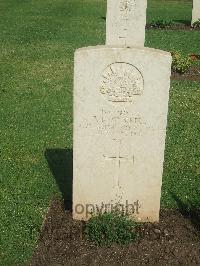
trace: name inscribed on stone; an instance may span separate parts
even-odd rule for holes
[[[144,82],[143,77],[139,70],[137,68],[130,64],[122,62],[117,62],[119,63],[114,63],[108,66],[103,72],[102,76],[102,80],[100,88],[100,92],[106,97],[108,101],[115,102],[132,102],[135,95],[141,95],[143,91],[144,87]]]

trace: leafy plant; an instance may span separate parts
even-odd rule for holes
[[[151,24],[149,25],[152,27],[163,28],[167,28],[171,27],[174,23],[172,20],[168,20],[160,19],[158,20],[153,20]]]
[[[192,27],[196,29],[196,28],[200,28],[200,19],[199,19],[193,23],[192,26]]]
[[[121,213],[118,211],[111,211],[113,212],[99,213],[98,215],[94,216],[86,223],[86,227],[85,231],[87,238],[87,239],[99,245],[107,245],[112,243],[123,244],[127,244],[133,241],[138,236],[137,231],[138,224],[127,215],[128,214]]]
[[[191,66],[192,64],[192,60],[190,56],[182,54],[181,52],[177,51],[173,52],[172,53],[172,70],[175,72],[181,73],[182,74],[186,72]]]

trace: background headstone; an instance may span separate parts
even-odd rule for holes
[[[193,0],[193,4],[192,19],[192,24],[197,21],[198,21],[199,18],[200,20],[200,0]]]
[[[147,0],[107,0],[107,9],[106,32],[106,45],[110,45],[137,46],[144,46],[145,38],[146,13],[147,4]]]
[[[124,208],[132,209],[132,215],[140,221],[159,221],[160,200],[167,118],[171,68],[171,55],[166,52],[148,48],[133,48],[129,49],[101,46],[78,49],[75,55],[74,103],[74,173],[73,196],[73,218],[88,220],[90,211],[108,208],[112,205],[122,204]]]

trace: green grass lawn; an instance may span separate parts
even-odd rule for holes
[[[71,175],[72,123],[73,54],[76,48],[91,45],[104,44],[105,36],[105,22],[106,0],[33,0],[0,0],[0,42],[1,46],[0,61],[0,165],[0,201],[1,206],[0,229],[0,265],[13,265],[22,264],[30,259],[32,252],[36,245],[37,238],[50,201],[54,197],[69,196],[71,188],[67,188],[63,175],[69,179]],[[171,88],[164,174],[163,178],[162,207],[177,207],[176,196],[185,204],[195,205],[199,204],[200,190],[200,183],[198,163],[199,129],[199,82],[172,82]],[[200,53],[200,32],[184,31],[148,30],[146,36],[146,46],[158,48],[170,51],[174,49],[181,50],[186,53]],[[149,1],[148,12],[148,21],[161,18],[173,19],[180,23],[188,23],[191,19],[191,1],[158,1]]]

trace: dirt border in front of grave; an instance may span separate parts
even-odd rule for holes
[[[128,245],[115,245],[99,247],[87,241],[84,235],[84,223],[72,219],[71,212],[65,210],[63,202],[59,200],[53,200],[51,204],[38,241],[38,245],[31,260],[30,265],[107,265],[119,265],[124,264],[133,265],[143,265],[147,264],[152,265],[200,265],[200,214],[199,210],[186,211],[170,210],[161,210],[160,218],[160,222],[156,224],[143,224],[139,230],[140,238],[135,242]]]

